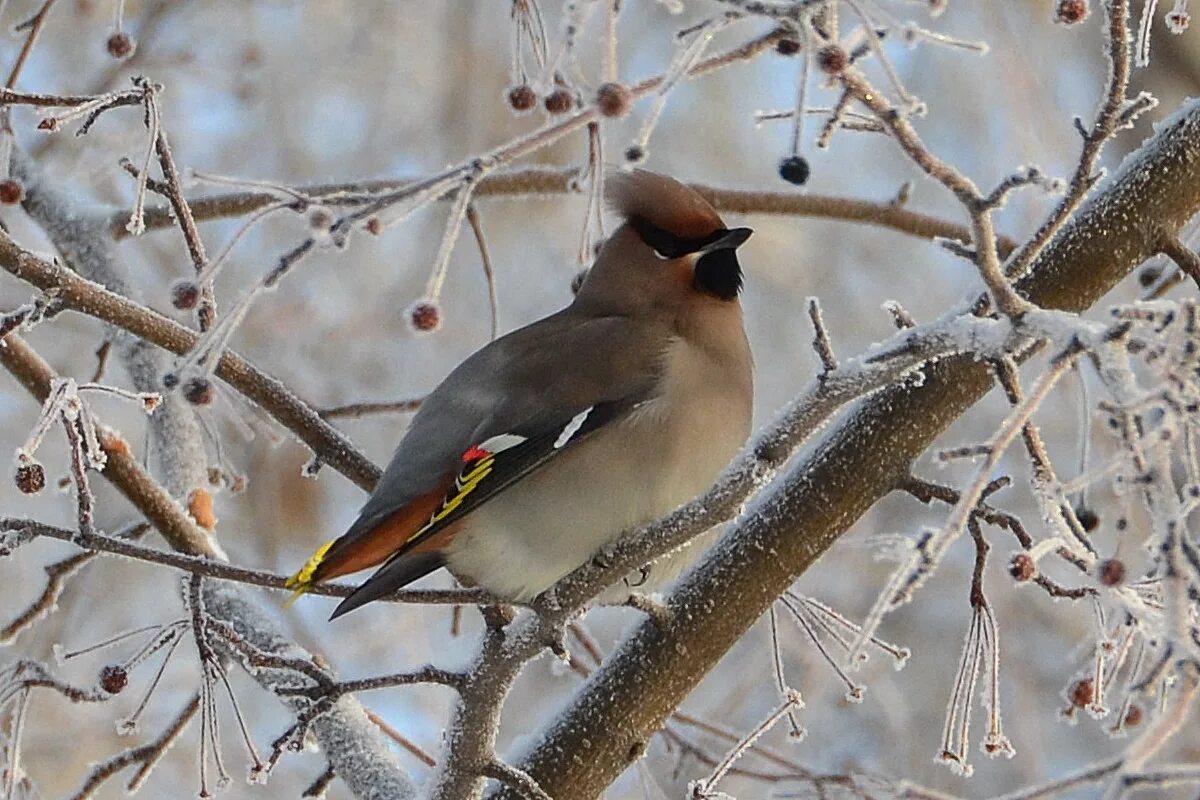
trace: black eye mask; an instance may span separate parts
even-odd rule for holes
[[[704,237],[686,238],[675,235],[654,225],[643,217],[631,217],[629,223],[644,243],[662,259],[676,259],[690,254],[701,253],[695,264],[693,284],[697,290],[724,300],[734,300],[742,287],[742,274],[735,250],[752,234],[749,228],[719,229]]]

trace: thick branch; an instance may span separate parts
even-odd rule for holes
[[[951,357],[927,367],[923,384],[896,386],[861,402],[760,499],[706,560],[668,597],[669,620],[643,622],[572,700],[519,765],[552,797],[594,798],[644,750],[642,746],[702,678],[778,596],[875,502],[904,482],[913,462],[952,421],[986,393],[992,382],[987,367],[968,357]],[[1127,160],[1112,181],[1051,240],[1017,288],[1039,306],[1080,311],[1094,303],[1132,269],[1157,251],[1158,239],[1151,221],[1176,232],[1200,210],[1200,101],[1193,101],[1160,127],[1158,134]],[[510,790],[501,789],[501,797],[515,797]]]

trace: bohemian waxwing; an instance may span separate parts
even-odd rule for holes
[[[625,530],[661,517],[706,490],[749,435],[752,406],[752,361],[738,300],[743,278],[735,250],[752,234],[748,228],[727,229],[713,208],[694,191],[670,178],[644,171],[612,175],[607,182],[607,201],[624,222],[603,246],[570,306],[488,344],[459,365],[423,402],[374,491],[347,532],[320,549],[288,583],[300,594],[313,584],[380,564],[381,568],[335,609],[333,618],[394,591],[443,566],[467,585],[476,585],[503,599],[527,601],[585,562]],[[653,589],[678,575],[711,537],[627,577],[624,596],[634,587]]]

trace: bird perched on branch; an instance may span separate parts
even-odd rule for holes
[[[489,344],[464,361],[427,397],[358,518],[344,535],[321,548],[287,584],[301,594],[314,584],[381,564],[380,568],[333,612],[333,618],[388,594],[444,566],[465,583],[482,587],[501,599],[529,600],[590,559],[624,530],[661,517],[706,490],[749,435],[752,403],[752,361],[738,300],[743,275],[735,251],[752,233],[748,228],[727,228],[712,207],[695,191],[667,177],[641,170],[609,177],[606,198],[623,223],[604,244],[571,305]],[[688,565],[694,544],[625,579],[628,586],[660,586]]]

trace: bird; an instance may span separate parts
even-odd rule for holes
[[[706,491],[748,438],[752,417],[753,363],[740,304],[743,276],[736,249],[753,233],[748,227],[728,228],[711,205],[693,189],[665,175],[637,169],[607,176],[604,199],[621,223],[602,244],[569,306],[491,342],[463,361],[425,398],[368,500],[345,534],[321,547],[287,583],[297,598],[315,584],[377,566],[377,570],[334,609],[331,620],[445,567],[465,585],[479,587],[501,601],[528,602],[592,558],[627,529],[658,519]],[[678,577],[715,533],[626,577],[615,592],[652,591]]]

